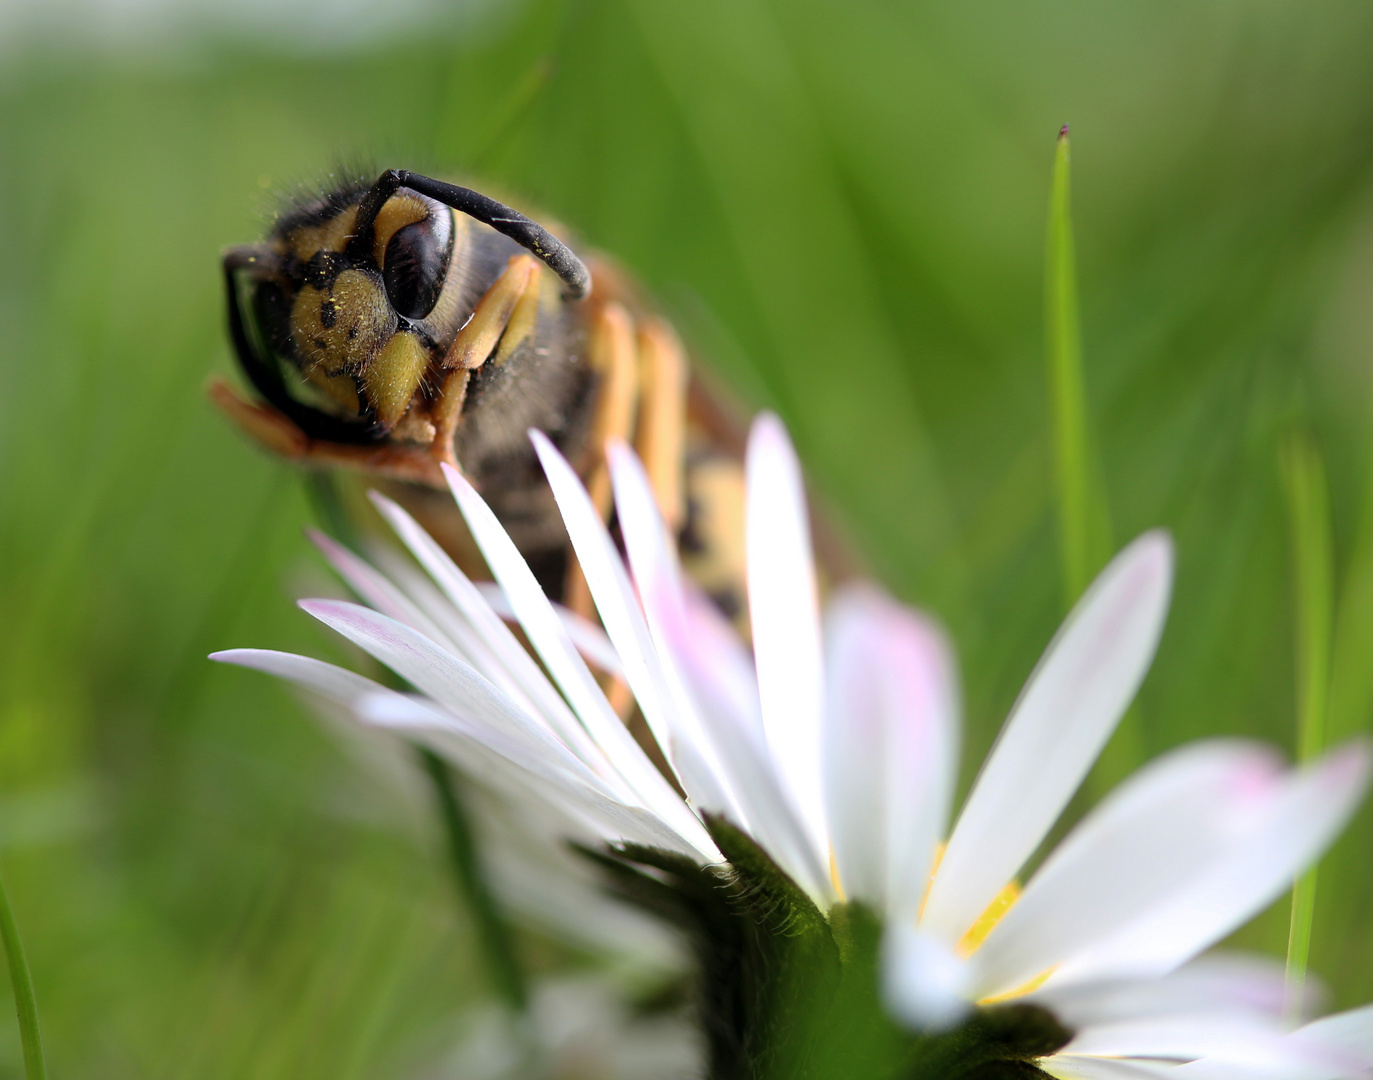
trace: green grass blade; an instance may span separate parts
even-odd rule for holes
[[[8,961],[18,1017],[27,1080],[46,1080],[47,1073],[32,979],[6,887],[0,876],[0,936],[3,940]]]
[[[1293,570],[1297,707],[1296,753],[1299,761],[1310,761],[1324,748],[1329,686],[1333,607],[1333,561],[1329,499],[1324,466],[1318,449],[1308,436],[1294,435],[1283,445],[1280,462],[1288,511]],[[1315,865],[1294,884],[1287,958],[1288,1011],[1294,1017],[1299,1010],[1309,954],[1317,884],[1317,869]]]
[[[1075,257],[1070,201],[1070,140],[1066,124],[1057,139],[1046,241],[1046,343],[1052,422],[1061,564],[1066,603],[1070,607],[1086,587],[1094,568],[1091,549],[1090,506],[1091,499],[1086,412]]]
[[[1057,138],[1046,238],[1045,309],[1046,358],[1052,429],[1061,571],[1065,611],[1071,608],[1112,553],[1110,521],[1100,469],[1094,462],[1088,423],[1080,325],[1075,248],[1071,215],[1070,140],[1067,124]],[[1144,751],[1136,710],[1130,709],[1093,771],[1089,786],[1096,798],[1104,795],[1144,761]]]

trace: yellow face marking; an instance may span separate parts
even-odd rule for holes
[[[327,293],[308,285],[302,285],[293,301],[290,324],[293,343],[308,372],[319,368],[326,376],[360,371],[380,349],[395,328],[395,318],[379,281],[360,270],[346,270],[338,275]]]
[[[414,333],[403,331],[395,334],[368,368],[362,378],[367,399],[376,412],[379,421],[388,427],[395,425],[406,412],[429,362],[428,352]]]
[[[289,235],[288,242],[292,253],[303,262],[308,262],[319,251],[342,252],[352,235],[359,207],[353,206],[331,219],[318,225],[297,228]]]
[[[398,195],[388,199],[376,216],[374,230],[373,256],[378,266],[384,267],[384,256],[391,239],[399,229],[428,217],[429,209],[425,203],[410,195]]]
[[[350,414],[355,416],[361,414],[361,403],[356,384],[353,378],[347,375],[332,376],[325,374],[319,367],[308,372],[306,377],[310,383],[321,390],[332,400],[340,405]]]

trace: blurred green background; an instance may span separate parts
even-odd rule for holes
[[[1289,432],[1311,432],[1329,472],[1335,558],[1332,738],[1369,726],[1373,683],[1373,7],[1355,0],[1089,3],[698,0],[540,0],[429,10],[244,7],[244,19],[79,6],[0,14],[0,845],[33,966],[53,1073],[66,1078],[446,1076],[461,1012],[489,994],[432,833],[399,810],[279,684],[205,661],[211,649],[249,644],[343,655],[290,601],[327,580],[300,533],[310,514],[297,477],[240,439],[204,402],[206,377],[230,370],[216,257],[223,246],[261,234],[276,191],[317,184],[339,160],[463,172],[549,209],[650,284],[691,344],[750,403],[782,411],[823,494],[892,589],[938,612],[957,639],[966,691],[968,769],[976,764],[1063,611],[1042,319],[1044,227],[1055,132],[1071,121],[1089,422],[1116,545],[1155,524],[1173,529],[1181,553],[1175,603],[1157,664],[1096,789],[1139,757],[1207,733],[1249,734],[1294,746],[1292,561],[1277,457]],[[1312,959],[1342,1005],[1373,998],[1373,814],[1365,812],[1324,865]],[[1243,944],[1282,952],[1288,917],[1282,904],[1241,935]],[[15,1028],[0,1022],[0,1076],[21,1075]]]

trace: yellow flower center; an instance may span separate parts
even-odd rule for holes
[[[955,945],[955,952],[962,959],[970,958],[985,941],[992,931],[1019,899],[1022,892],[1017,881],[1011,880],[993,899]],[[1030,993],[1042,986],[1053,973],[1056,966],[1047,969],[1014,989],[979,999],[977,1004],[985,1006],[1004,1002]],[[917,919],[922,918],[934,879],[942,862],[946,846],[942,843],[936,846],[925,895],[921,903]],[[832,848],[829,855],[829,868],[830,878],[840,903],[846,902],[846,897]]]

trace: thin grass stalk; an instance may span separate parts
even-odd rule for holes
[[[1092,571],[1088,445],[1075,254],[1070,202],[1070,143],[1067,125],[1063,126],[1057,139],[1046,240],[1046,344],[1052,423],[1061,568],[1066,605],[1070,607],[1087,587]]]
[[[1288,511],[1294,594],[1294,633],[1297,711],[1296,755],[1299,762],[1309,761],[1319,755],[1325,746],[1330,674],[1333,609],[1333,558],[1328,487],[1321,453],[1308,435],[1296,434],[1288,438],[1281,451],[1280,464]],[[1287,955],[1287,1012],[1293,1021],[1299,1016],[1305,981],[1316,898],[1318,869],[1315,865],[1294,883]]]
[[[429,749],[415,745],[418,762],[432,784],[445,836],[447,852],[461,899],[476,925],[479,946],[493,985],[507,1005],[517,1014],[525,1014],[528,1006],[527,978],[519,961],[512,928],[504,916],[484,874],[477,849],[477,839],[463,794],[464,778]],[[320,525],[341,542],[356,551],[362,551],[361,538],[347,509],[333,477],[326,473],[311,473],[307,478],[307,494]],[[410,690],[397,679],[398,688]]]
[[[0,876],[0,936],[3,940],[9,967],[18,1017],[26,1080],[46,1080],[47,1074],[32,978],[3,876]]]

